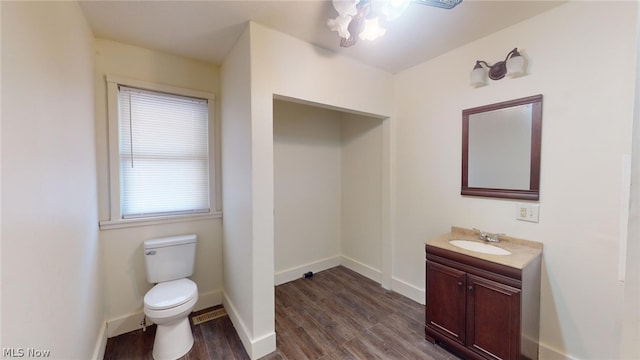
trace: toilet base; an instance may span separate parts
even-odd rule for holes
[[[194,341],[188,317],[186,317],[172,324],[157,325],[152,354],[155,360],[174,360],[179,358],[186,354],[192,348]]]

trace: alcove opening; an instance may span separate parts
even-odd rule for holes
[[[383,119],[315,105],[274,98],[273,107],[274,186],[274,265],[276,285],[297,279],[309,271],[316,272],[342,264],[381,283],[383,269],[384,177],[385,168],[383,152],[384,144]]]

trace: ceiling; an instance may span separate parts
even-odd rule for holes
[[[563,1],[533,0],[505,0],[499,1],[465,0],[451,11],[412,2],[401,17],[385,25],[387,32],[383,37],[373,41],[359,40],[357,44],[349,48],[340,48],[338,34],[329,30],[326,20],[338,16],[330,1],[312,0],[285,1],[281,0],[269,0],[247,1],[243,0],[167,1],[101,1],[80,1],[80,5],[96,37],[149,48],[217,64],[222,64],[223,60],[245,28],[248,21],[252,21],[392,73],[396,73],[423,62],[559,5]],[[514,47],[522,44],[505,44],[505,53]],[[496,54],[498,61],[503,54]]]

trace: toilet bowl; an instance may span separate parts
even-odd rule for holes
[[[148,319],[157,325],[152,355],[155,360],[174,360],[186,354],[191,348],[194,341],[188,317],[195,305],[198,299],[197,285],[188,278],[175,280],[159,283],[147,292],[144,297],[144,312]]]

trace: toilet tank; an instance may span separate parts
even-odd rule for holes
[[[196,241],[197,237],[195,234],[190,234],[153,239],[144,241],[144,255],[146,270],[147,281],[150,283],[157,283],[184,278],[192,275],[194,270],[195,260]]]

